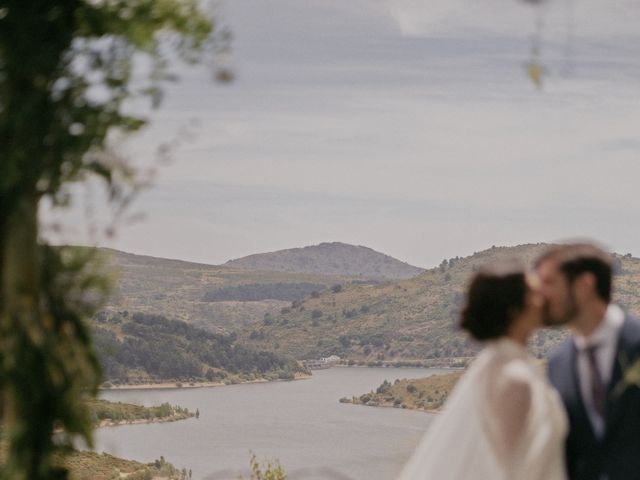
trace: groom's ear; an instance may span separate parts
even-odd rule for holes
[[[574,283],[577,293],[580,298],[585,299],[597,294],[596,289],[596,280],[595,275],[591,272],[584,272],[578,275],[574,281]]]

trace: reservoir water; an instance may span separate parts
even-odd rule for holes
[[[167,402],[200,411],[200,417],[172,423],[121,426],[98,429],[96,433],[96,450],[139,461],[150,462],[162,456],[179,468],[192,469],[194,480],[237,479],[240,473],[248,478],[250,451],[255,452],[259,460],[278,459],[291,479],[391,480],[399,473],[434,416],[428,413],[392,408],[375,408],[338,403],[339,398],[362,394],[376,388],[386,379],[425,377],[442,371],[431,369],[347,368],[313,371],[313,378],[298,381],[240,385],[206,388],[155,390],[119,390],[105,391],[102,396],[108,400],[137,403],[149,406]]]

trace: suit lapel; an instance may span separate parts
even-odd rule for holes
[[[616,389],[623,377],[623,361],[634,362],[634,345],[640,338],[638,328],[634,321],[630,319],[628,315],[625,315],[625,322],[620,330],[612,374],[607,390],[607,414],[605,430],[606,432],[605,436],[608,436],[610,432],[614,430],[621,417],[620,413],[624,410],[623,407],[625,397],[624,392],[616,391]]]
[[[570,381],[566,399],[568,408],[572,411],[575,418],[575,424],[579,427],[583,434],[587,435],[592,442],[598,442],[590,419],[587,412],[582,396],[579,379],[577,363],[577,349],[572,340],[570,347],[570,352],[569,373]]]

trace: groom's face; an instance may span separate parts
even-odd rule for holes
[[[556,261],[552,259],[544,260],[538,267],[537,271],[540,279],[541,291],[545,299],[545,305],[543,319],[544,323],[550,326],[567,324],[577,316],[578,309],[572,287],[566,276],[560,269]]]

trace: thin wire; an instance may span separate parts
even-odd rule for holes
[[[544,28],[544,16],[543,1],[537,1],[533,3],[533,7],[535,9],[534,25],[534,29],[531,36],[531,46],[530,59],[525,65],[525,69],[528,76],[537,88],[541,90],[543,77],[546,72],[541,59],[542,57],[542,35]]]
[[[544,17],[543,2],[539,2],[535,7],[534,31],[532,37],[532,41],[531,45],[532,49],[532,56],[536,57],[540,60],[542,53],[542,36],[545,24],[544,21]]]
[[[573,0],[565,0],[565,34],[566,32],[564,55],[564,65],[563,74],[568,76],[574,72],[574,35],[575,21],[574,4]]]

